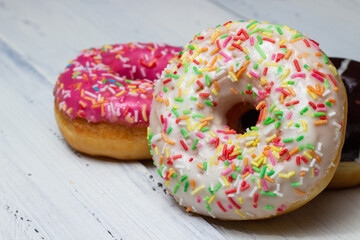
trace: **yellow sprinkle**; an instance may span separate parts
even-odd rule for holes
[[[251,146],[254,142],[255,141],[247,141],[249,142],[245,143],[246,148],[247,147]]]
[[[277,136],[278,135],[274,134],[273,135],[267,138],[266,139],[267,144],[268,143],[275,139]]]
[[[262,189],[260,181],[260,179],[257,179],[256,181],[257,187],[258,189]]]
[[[243,200],[242,197],[239,197],[238,200],[240,204],[243,204]]]
[[[209,131],[209,134],[214,138],[217,136],[211,131]]]
[[[303,120],[301,120],[301,124],[303,128],[303,131],[306,132],[307,132],[307,123]]]
[[[196,194],[202,190],[205,189],[205,185],[201,184],[203,185],[201,185],[194,189],[191,193],[191,195],[195,195]]]
[[[235,212],[239,215],[244,218],[246,218],[246,215],[237,209],[235,209]]]
[[[315,177],[314,176],[314,167],[312,167],[311,170],[311,178]]]
[[[267,32],[263,32],[261,33],[269,38],[272,38],[272,34]]]
[[[194,131],[199,124],[200,123],[195,122],[191,128],[191,131]]]
[[[167,159],[170,155],[169,154],[169,150],[167,146],[165,149],[166,157]]]
[[[190,82],[189,80],[189,84],[188,82],[187,87],[189,87],[193,84],[196,79],[196,76],[194,76],[191,80]]]
[[[271,146],[271,147],[274,151],[278,152],[282,151],[280,149],[274,146]]]
[[[144,120],[144,121],[148,121],[148,119],[146,113],[147,108],[147,104],[143,104],[142,109],[142,116]]]
[[[222,179],[225,185],[225,187],[229,187],[230,186],[228,181],[226,177],[225,176],[221,176]]]
[[[187,96],[189,89],[190,88],[188,88],[184,91],[183,96]]]
[[[295,121],[292,120],[288,122],[287,127],[290,127],[293,123]]]
[[[218,94],[215,88],[213,89],[212,90],[213,93],[216,97]]]
[[[249,30],[253,30],[257,25],[257,23],[253,24],[249,29]]]
[[[285,71],[280,78],[281,82],[282,81],[289,75],[290,71],[290,69],[286,69]]]
[[[267,62],[263,65],[268,66],[272,66],[277,67],[280,65],[277,63]]]
[[[155,148],[155,152],[157,156],[159,154],[157,145]]]
[[[209,198],[208,203],[211,204],[216,197],[215,193],[214,195],[213,195]]]
[[[214,164],[214,157],[211,157],[210,162],[210,166],[211,168]]]
[[[286,30],[291,31],[293,30],[289,27],[285,25],[283,26]]]
[[[234,73],[233,72],[229,72],[229,74],[236,83],[238,80]]]
[[[249,78],[251,79],[252,77],[248,71],[246,74],[248,77]]]
[[[207,68],[199,69],[200,72],[207,72],[209,70],[208,66]]]
[[[165,187],[166,185],[167,187],[170,182],[170,180],[166,180],[168,181],[165,181]]]
[[[258,64],[260,64],[264,61],[263,60],[261,57],[258,61]]]
[[[306,150],[303,154],[304,156],[310,160],[312,159],[312,157]]]
[[[292,171],[288,173],[289,178],[295,175],[296,172],[294,171]]]
[[[279,44],[280,45],[282,45],[288,41],[285,39],[284,39],[280,41]]]
[[[125,90],[122,90],[122,91],[118,93],[114,96],[119,97],[126,92],[125,91]]]
[[[249,50],[245,47],[243,47],[243,51],[247,54],[249,54]]]
[[[251,164],[257,167],[258,167],[262,164],[261,163],[253,161],[251,161]]]
[[[257,148],[254,147],[250,148],[248,151],[247,149],[247,154],[250,154],[256,150],[256,149]]]
[[[199,51],[200,53],[200,48],[194,43],[192,45],[198,53]]]
[[[173,104],[173,108],[176,109],[180,108],[179,107],[177,104]]]
[[[333,65],[329,65],[330,70],[332,71],[335,76],[339,74],[338,73],[334,67]]]
[[[180,79],[178,83],[177,82],[177,87],[180,87],[181,84],[184,80],[186,75],[183,75]]]

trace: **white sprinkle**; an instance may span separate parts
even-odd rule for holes
[[[329,119],[330,118],[336,115],[336,112],[332,112],[328,114]]]
[[[328,89],[321,95],[324,97],[325,97],[330,93],[332,92]]]
[[[250,198],[252,198],[257,190],[257,186],[255,186],[249,195]]]
[[[137,122],[138,122],[138,110],[135,110],[134,113],[134,119],[135,117],[134,121]]]
[[[300,185],[303,185],[303,177],[301,175],[300,180]]]
[[[319,151],[315,150],[315,153],[320,156],[322,157],[324,155]]]
[[[318,142],[317,147],[317,151],[321,151],[322,146],[322,142]]]
[[[276,190],[278,193],[280,190],[280,185],[281,184],[277,183]]]
[[[141,67],[140,70],[143,77],[146,78],[146,76],[145,69]]]
[[[277,196],[282,197],[283,197],[283,194],[277,191],[272,192],[275,193]]]
[[[183,201],[182,197],[181,199],[180,197],[179,204],[180,205],[182,205]]]
[[[317,159],[313,158],[310,164],[310,167],[313,167],[316,162],[316,160]]]
[[[222,186],[225,186],[225,184],[221,178],[218,179]]]
[[[273,175],[271,175],[272,180],[273,179],[283,170],[284,166],[280,166],[279,169],[277,169]]]
[[[308,172],[309,170],[309,168],[303,167],[301,167],[301,171],[303,171]]]
[[[216,218],[212,213],[208,211],[208,213],[211,217]]]
[[[161,152],[161,154],[164,154],[166,146],[167,146],[167,143],[165,143]]]

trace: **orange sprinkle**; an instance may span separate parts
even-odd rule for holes
[[[233,50],[236,48],[232,46],[229,46],[227,49],[232,51]]]
[[[213,55],[219,51],[219,48],[216,48],[209,53],[212,55]]]
[[[220,35],[219,31],[216,35],[215,34],[211,40],[211,44],[214,44],[216,40]]]
[[[168,106],[169,106],[169,101],[167,97],[165,100],[165,105]]]
[[[203,170],[203,165],[201,163],[197,163],[197,167],[198,167]]]
[[[239,78],[242,74],[243,73],[246,71],[247,67],[246,66],[242,66],[238,72],[236,73],[236,77]]]
[[[303,39],[302,37],[297,37],[299,38],[292,39],[288,42],[293,43]]]
[[[335,90],[333,91],[339,92],[339,88],[337,87],[332,88]]]
[[[268,176],[266,175],[264,176],[265,180],[269,181],[271,183],[275,183],[273,182],[275,181]]]
[[[248,165],[248,157],[245,157],[244,160],[244,166],[247,167]]]
[[[232,165],[232,171],[236,171],[236,166],[234,162]]]
[[[204,64],[205,66],[209,63],[208,62],[207,60],[204,60]]]
[[[220,89],[218,85],[217,81],[215,81],[214,84],[217,91],[220,91]]]
[[[257,156],[254,152],[251,156],[253,158],[255,158]]]
[[[200,120],[201,123],[209,121],[211,121],[215,118],[212,116],[211,117],[207,117]]]
[[[218,57],[217,54],[212,60],[210,64],[210,67],[214,67],[213,66],[216,61]]]
[[[244,179],[251,173],[247,172],[241,177]]]
[[[200,78],[204,76],[203,74],[199,75],[198,74],[198,78]]]
[[[182,93],[182,89],[180,87],[178,90],[178,95],[181,99]]]
[[[171,72],[169,69],[167,69],[164,71],[168,74],[172,73]]]
[[[296,148],[292,150],[292,151],[288,154],[293,155],[299,151],[299,149],[297,146]]]
[[[160,102],[164,102],[164,99],[159,97],[154,98],[156,99],[156,101]]]
[[[195,188],[195,183],[194,179],[191,179],[190,182],[192,190],[193,189]]]
[[[321,125],[327,124],[329,122],[326,120],[317,120],[319,121],[315,121],[314,123],[316,126]]]
[[[201,47],[201,52],[209,51],[208,50],[208,48],[206,47],[202,48]],[[205,63],[205,65],[206,65],[206,64]]]
[[[266,118],[266,113],[267,115],[266,110],[268,108],[265,107],[263,110],[263,122]]]
[[[307,173],[305,171],[301,171],[299,175],[302,176],[303,176]]]
[[[292,50],[287,50],[289,51],[285,54],[284,58],[287,60],[288,60],[292,53]]]
[[[262,154],[266,156],[267,157],[268,157],[268,153],[265,151],[263,151]]]
[[[318,96],[322,96],[322,94],[317,90],[312,87],[313,86],[308,85],[307,88],[311,91],[318,95]]]
[[[296,189],[294,189],[295,192],[300,195],[305,196],[306,196],[306,193],[300,190]]]
[[[317,63],[318,68],[319,67],[323,67],[323,66],[321,63]]]
[[[283,104],[284,104],[284,96],[283,92],[280,96],[280,103]]]
[[[238,94],[238,93],[234,88],[230,88],[230,91],[234,93],[234,94]]]
[[[322,160],[320,156],[316,156],[316,159],[319,164],[320,162],[321,164]]]
[[[327,100],[331,103],[336,103],[336,100],[334,99],[329,99]]]
[[[256,110],[258,110],[259,112],[260,106],[261,108],[264,103],[265,105],[265,101],[263,101],[259,102],[260,103],[256,106]]]
[[[185,120],[189,118],[189,116],[185,115],[180,117],[181,120]]]
[[[197,106],[202,109],[204,107],[201,103],[197,103]]]
[[[265,148],[264,146],[264,151],[270,150],[271,148],[271,146],[266,146]]]
[[[315,55],[316,56],[321,56],[321,53],[320,52],[316,52]]]
[[[288,90],[289,90],[292,96],[296,96],[296,94],[292,87],[288,86]]]
[[[234,67],[232,66],[230,66],[230,72],[233,72]]]
[[[314,151],[310,149],[309,152],[312,157],[316,157],[316,155]]]
[[[215,166],[217,166],[219,162],[219,161],[216,160],[215,162]]]
[[[159,165],[162,165],[163,161],[163,155],[161,155],[159,161]]]
[[[174,173],[175,175],[175,171],[171,171],[168,175],[169,179]]]
[[[189,205],[186,209],[186,212],[190,212],[192,209],[191,205],[190,207]]]

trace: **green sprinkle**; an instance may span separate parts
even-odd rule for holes
[[[269,176],[270,176],[274,174],[275,172],[276,171],[272,170],[266,174]]]
[[[172,110],[171,111],[176,115],[174,116],[179,117],[180,116],[176,109],[172,108]]]
[[[242,155],[238,155],[237,158],[237,159],[242,160],[243,158],[243,156]]]
[[[222,186],[222,184],[220,182],[214,187],[214,191],[217,192]]]
[[[329,63],[328,58],[326,54],[323,54],[323,58],[326,65],[327,64]]]
[[[176,178],[178,176],[177,173],[175,173],[170,177],[172,178]]]
[[[203,73],[199,71],[195,65],[193,68],[194,72],[198,75],[201,75]]]
[[[327,101],[326,101],[325,104],[330,107],[333,105],[329,102]]]
[[[126,83],[131,83],[133,81],[131,80],[125,80]]]
[[[301,126],[299,125],[301,124],[297,123],[296,122],[295,127],[299,128]]]
[[[282,35],[283,35],[283,33],[280,27],[278,26],[276,26],[276,28],[279,34]]]
[[[76,78],[77,76],[81,74],[81,72],[79,72],[75,73],[72,77],[72,79]]]
[[[297,187],[301,185],[300,182],[292,182],[291,185],[293,187]]]
[[[267,169],[267,165],[264,165],[262,169],[260,174],[260,178],[263,178]]]
[[[310,144],[306,144],[306,147],[309,149],[314,150],[316,148],[314,146]]]
[[[205,132],[209,130],[209,128],[207,127],[203,127],[201,130],[201,132]]]
[[[274,206],[270,205],[266,205],[265,204],[264,209],[269,210],[275,209],[274,208]]]
[[[160,169],[157,170],[157,171],[160,177],[162,177],[162,174]]]
[[[187,192],[188,184],[189,186],[189,181],[186,181],[184,185],[184,192]]]
[[[207,169],[207,162],[205,162],[207,161],[203,162],[203,170],[206,171]]]
[[[192,118],[197,118],[197,117],[201,118],[205,118],[205,116],[199,113],[196,113],[192,115]]]
[[[246,26],[246,28],[250,28],[250,27],[258,22],[259,21],[254,21],[252,22]]]
[[[284,143],[293,142],[293,138],[284,138],[283,141]]]
[[[173,74],[166,74],[166,77],[170,77],[176,79],[180,78],[179,77],[179,75]]]
[[[327,80],[328,79],[324,79],[324,84],[326,88],[330,88],[330,86]]]
[[[252,166],[252,168],[255,172],[259,173],[260,171],[260,169],[255,166]]]
[[[191,110],[185,110],[184,109],[183,114],[187,115],[191,113]]]
[[[299,37],[302,37],[304,35],[300,33],[299,33],[297,34],[294,36],[293,35],[293,39],[295,39]]]
[[[209,212],[212,211],[212,210],[207,202],[205,205],[207,209]]]
[[[254,69],[257,69],[258,67],[258,63],[255,63],[254,65]]]
[[[269,117],[264,121],[263,125],[268,125],[276,121],[274,120],[276,119],[274,119],[270,117]]]
[[[280,127],[281,123],[279,120],[275,125],[275,128],[278,129]]]
[[[196,146],[199,140],[200,139],[196,138],[192,147],[193,150],[197,149],[196,148]]]
[[[207,75],[205,75],[205,81],[208,87],[209,85],[210,87],[210,77]]]
[[[203,101],[206,102],[204,103],[212,107],[214,106],[213,102],[207,100]]]
[[[302,135],[298,137],[297,136],[296,141],[300,141],[300,140],[304,139],[304,136]]]
[[[220,72],[220,67],[218,66],[216,70],[216,73]]]
[[[255,176],[252,175],[250,179],[251,179],[252,182],[255,182]]]
[[[256,27],[258,28],[256,28],[252,30],[248,33],[249,36],[255,33],[260,31],[260,28]]]
[[[229,161],[227,160],[225,160],[224,163],[226,166],[229,166]]]
[[[179,97],[175,97],[175,99],[174,97],[175,101],[182,102],[184,101],[184,99]]]
[[[268,28],[261,28],[260,31],[263,32],[273,33],[273,30],[272,30]]]
[[[250,91],[251,89],[251,84],[249,82],[247,85],[247,91]]]
[[[254,44],[256,49],[259,53],[263,59],[266,59],[266,55],[265,54],[262,50],[258,44],[259,43],[256,43]]]
[[[304,149],[304,145],[300,145],[299,147],[299,151],[302,151]]]
[[[273,103],[272,104],[269,109],[270,114],[271,113],[275,107],[276,106],[275,102]]]
[[[287,84],[292,85],[296,84],[295,83],[294,81],[288,81]]]
[[[211,189],[211,187],[208,187],[208,189],[212,196],[214,193]],[[209,196],[209,198],[210,198],[210,197]]]
[[[283,115],[283,111],[276,111],[275,110],[274,115]]]
[[[263,41],[260,35],[257,35],[257,38],[260,45],[264,42]]]
[[[163,89],[166,94],[168,91],[168,90],[165,86]]]
[[[196,49],[191,45],[188,45],[188,48],[192,50]]]
[[[210,198],[211,197],[207,196],[202,199],[206,202],[210,199]],[[210,192],[210,187],[208,188],[209,190]]]
[[[277,70],[277,71],[278,76],[281,72],[282,74],[283,69],[282,65],[281,67],[280,65]]]
[[[249,128],[252,129],[250,130],[256,131],[260,128],[253,126]]]
[[[234,180],[237,178],[237,177],[233,172],[231,175]]]
[[[306,64],[305,63],[304,68],[309,71],[312,69]]]
[[[190,100],[195,101],[197,100],[197,97],[192,96],[191,95]]]
[[[326,116],[326,113],[324,112],[315,112],[314,115],[314,117],[317,117]]]
[[[169,127],[167,131],[168,136],[171,132],[173,128],[171,127]]]
[[[183,175],[180,180],[182,182],[188,178],[188,176],[187,175]]]
[[[185,64],[185,73],[189,73],[188,72],[189,63],[187,61]]]
[[[301,116],[302,115],[306,112],[308,111],[308,107],[306,107],[304,108],[300,111]]]
[[[181,131],[185,139],[187,139],[189,136],[185,129],[183,128],[181,128]]]
[[[250,60],[250,57],[247,55],[244,57],[248,60]]]
[[[222,39],[228,37],[228,34],[225,34],[220,37]]]
[[[261,192],[262,195],[273,196],[271,197],[276,197],[276,194],[272,192],[267,192],[263,190]]]

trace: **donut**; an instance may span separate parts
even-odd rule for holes
[[[188,211],[216,218],[230,220],[240,220],[268,218],[295,210],[316,196],[328,185],[338,165],[345,134],[347,110],[347,101],[345,88],[337,71],[325,53],[319,48],[319,44],[304,34],[283,25],[276,25],[265,22],[251,21],[249,22],[229,22],[203,31],[194,37],[173,62],[167,66],[155,87],[148,134],[148,139],[153,159],[159,174],[165,181],[165,186],[178,203]],[[247,118],[254,114],[258,115],[257,120],[246,127]]]
[[[100,48],[91,48],[83,50],[79,56],[68,64],[57,80],[54,88],[55,102],[55,117],[62,134],[69,145],[78,151],[91,155],[96,155],[121,159],[143,159],[150,158],[146,135],[153,93],[153,81],[159,78],[162,71],[171,59],[182,49],[164,44],[142,43],[130,43],[125,44],[106,45]]]
[[[342,149],[340,164],[335,174],[328,187],[334,189],[352,187],[360,184],[360,143],[357,138],[360,134],[360,98],[358,94],[360,93],[360,76],[359,72],[360,66],[360,62],[347,59],[335,58],[330,58],[336,68],[338,69],[346,88],[348,100],[348,110],[347,125],[344,145]]]

